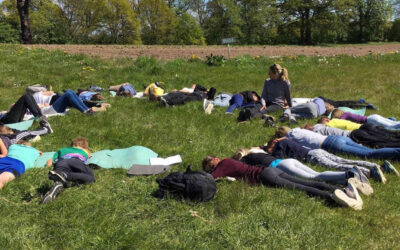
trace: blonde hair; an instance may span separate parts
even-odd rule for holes
[[[73,147],[80,147],[84,149],[88,149],[88,140],[85,138],[81,137],[77,137],[72,140],[71,145]]]
[[[341,118],[339,117],[345,113],[341,110],[339,109],[338,109],[334,109],[332,112],[332,113],[331,117],[334,118]]]
[[[284,137],[288,134],[287,133],[292,129],[286,126],[280,126],[282,127],[277,128],[275,135],[276,138],[278,138]]]
[[[278,64],[274,64],[268,68],[272,71],[272,73],[280,75],[279,76],[279,80],[284,81],[288,81],[289,79],[288,75],[288,71],[287,69],[282,67],[282,66]]]

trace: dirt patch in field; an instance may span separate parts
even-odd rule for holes
[[[25,47],[49,49],[50,50],[60,50],[74,54],[83,54],[108,59],[112,59],[126,57],[135,59],[140,56],[154,57],[158,59],[162,59],[169,60],[179,58],[191,58],[193,54],[203,59],[210,54],[228,56],[228,50],[226,46],[147,46],[111,45],[29,45]],[[400,52],[400,44],[384,44],[380,45],[351,45],[332,47],[306,46],[230,46],[231,58],[242,55],[261,56],[292,56],[296,55],[315,56],[327,56],[342,55],[361,56],[371,54],[386,54]]]

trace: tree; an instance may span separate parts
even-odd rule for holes
[[[182,15],[178,17],[178,23],[176,27],[176,30],[174,44],[183,45],[205,45],[205,39],[203,35],[203,32],[199,25],[194,18],[190,15],[186,13],[183,13]]]
[[[242,22],[241,26],[241,30],[243,34],[241,41],[242,44],[262,44],[273,43],[276,41],[277,31],[277,25],[279,21],[278,11],[276,7],[276,0],[240,0],[238,2],[240,9],[240,15]]]
[[[13,27],[11,23],[9,23],[6,17],[6,16],[0,8],[0,43],[15,43],[19,42],[20,37],[19,32],[19,30]]]
[[[242,20],[240,16],[240,8],[235,0],[210,0],[207,4],[207,8],[209,12],[209,16],[204,23],[205,35],[207,44],[221,44],[221,38],[234,37],[239,40],[240,40],[243,34],[240,27],[242,24]]]
[[[202,27],[204,26],[204,22],[206,18],[207,14],[207,0],[191,0],[189,4],[191,12],[192,11],[194,15],[194,16],[197,20],[200,26]]]
[[[383,0],[354,0],[354,23],[358,28],[358,30],[354,31],[353,37],[357,37],[354,40],[358,42],[376,41],[380,41],[384,40],[385,26],[392,14],[392,5],[390,2]]]
[[[141,22],[142,34],[142,39],[145,44],[173,44],[175,36],[175,30],[177,23],[177,18],[173,10],[167,6],[163,0],[141,0],[138,5],[138,12],[139,18]]]
[[[318,18],[328,14],[331,10],[333,0],[284,0],[279,2],[281,11],[283,15],[289,16],[288,20],[296,20],[299,26],[300,32],[299,44],[309,45],[313,44],[312,37],[312,29],[316,22]]]
[[[396,19],[393,23],[391,28],[389,32],[389,36],[388,37],[389,41],[400,41],[400,19]]]
[[[21,27],[21,38],[23,43],[26,44],[31,44],[32,42],[32,34],[30,28],[29,12],[30,8],[31,0],[17,0],[17,9],[19,14]]]
[[[68,38],[65,31],[67,27],[67,21],[64,17],[63,13],[61,9],[58,5],[54,4],[52,0],[32,0],[31,7],[31,28],[33,35],[32,43],[58,44],[68,43]]]
[[[99,38],[97,42],[105,43],[130,44],[141,44],[140,30],[140,26],[137,15],[132,9],[128,0],[107,0],[106,3],[104,15],[101,21],[101,25]]]

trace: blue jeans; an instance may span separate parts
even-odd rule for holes
[[[243,96],[239,94],[234,94],[236,95],[233,95],[229,103],[230,103],[230,105],[226,112],[228,113],[232,113],[236,108],[240,108],[242,106],[243,102]]]
[[[83,112],[89,109],[80,99],[75,93],[75,92],[71,90],[67,90],[64,94],[55,101],[52,106],[56,112],[61,113],[65,112],[67,107],[73,107],[77,109],[82,112]]]
[[[365,158],[386,159],[400,159],[400,148],[388,148],[372,149],[368,148],[356,143],[348,137],[332,135],[326,138],[321,147],[321,148],[333,153],[340,153],[353,155]]]
[[[400,122],[398,121],[393,121],[389,119],[376,114],[375,114],[367,117],[367,123],[373,124],[378,126],[382,126],[386,128],[386,129],[395,130],[400,130]]]

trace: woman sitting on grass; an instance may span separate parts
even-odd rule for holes
[[[347,187],[343,188],[316,181],[304,180],[288,175],[281,170],[273,166],[275,161],[271,162],[270,166],[262,168],[254,166],[250,166],[242,162],[229,158],[222,160],[214,156],[207,156],[203,161],[203,170],[210,172],[214,179],[229,177],[248,182],[251,184],[257,185],[262,184],[266,186],[283,187],[301,190],[312,196],[316,196],[330,201],[334,201],[342,205],[350,207],[356,210],[361,210],[363,203],[354,184],[349,180]]]
[[[264,114],[279,111],[292,106],[290,88],[290,83],[287,69],[282,67],[278,64],[275,64],[269,67],[269,79],[265,80],[261,98],[261,103],[252,107],[248,107],[240,111],[238,121],[248,120],[251,118],[265,118]]]

